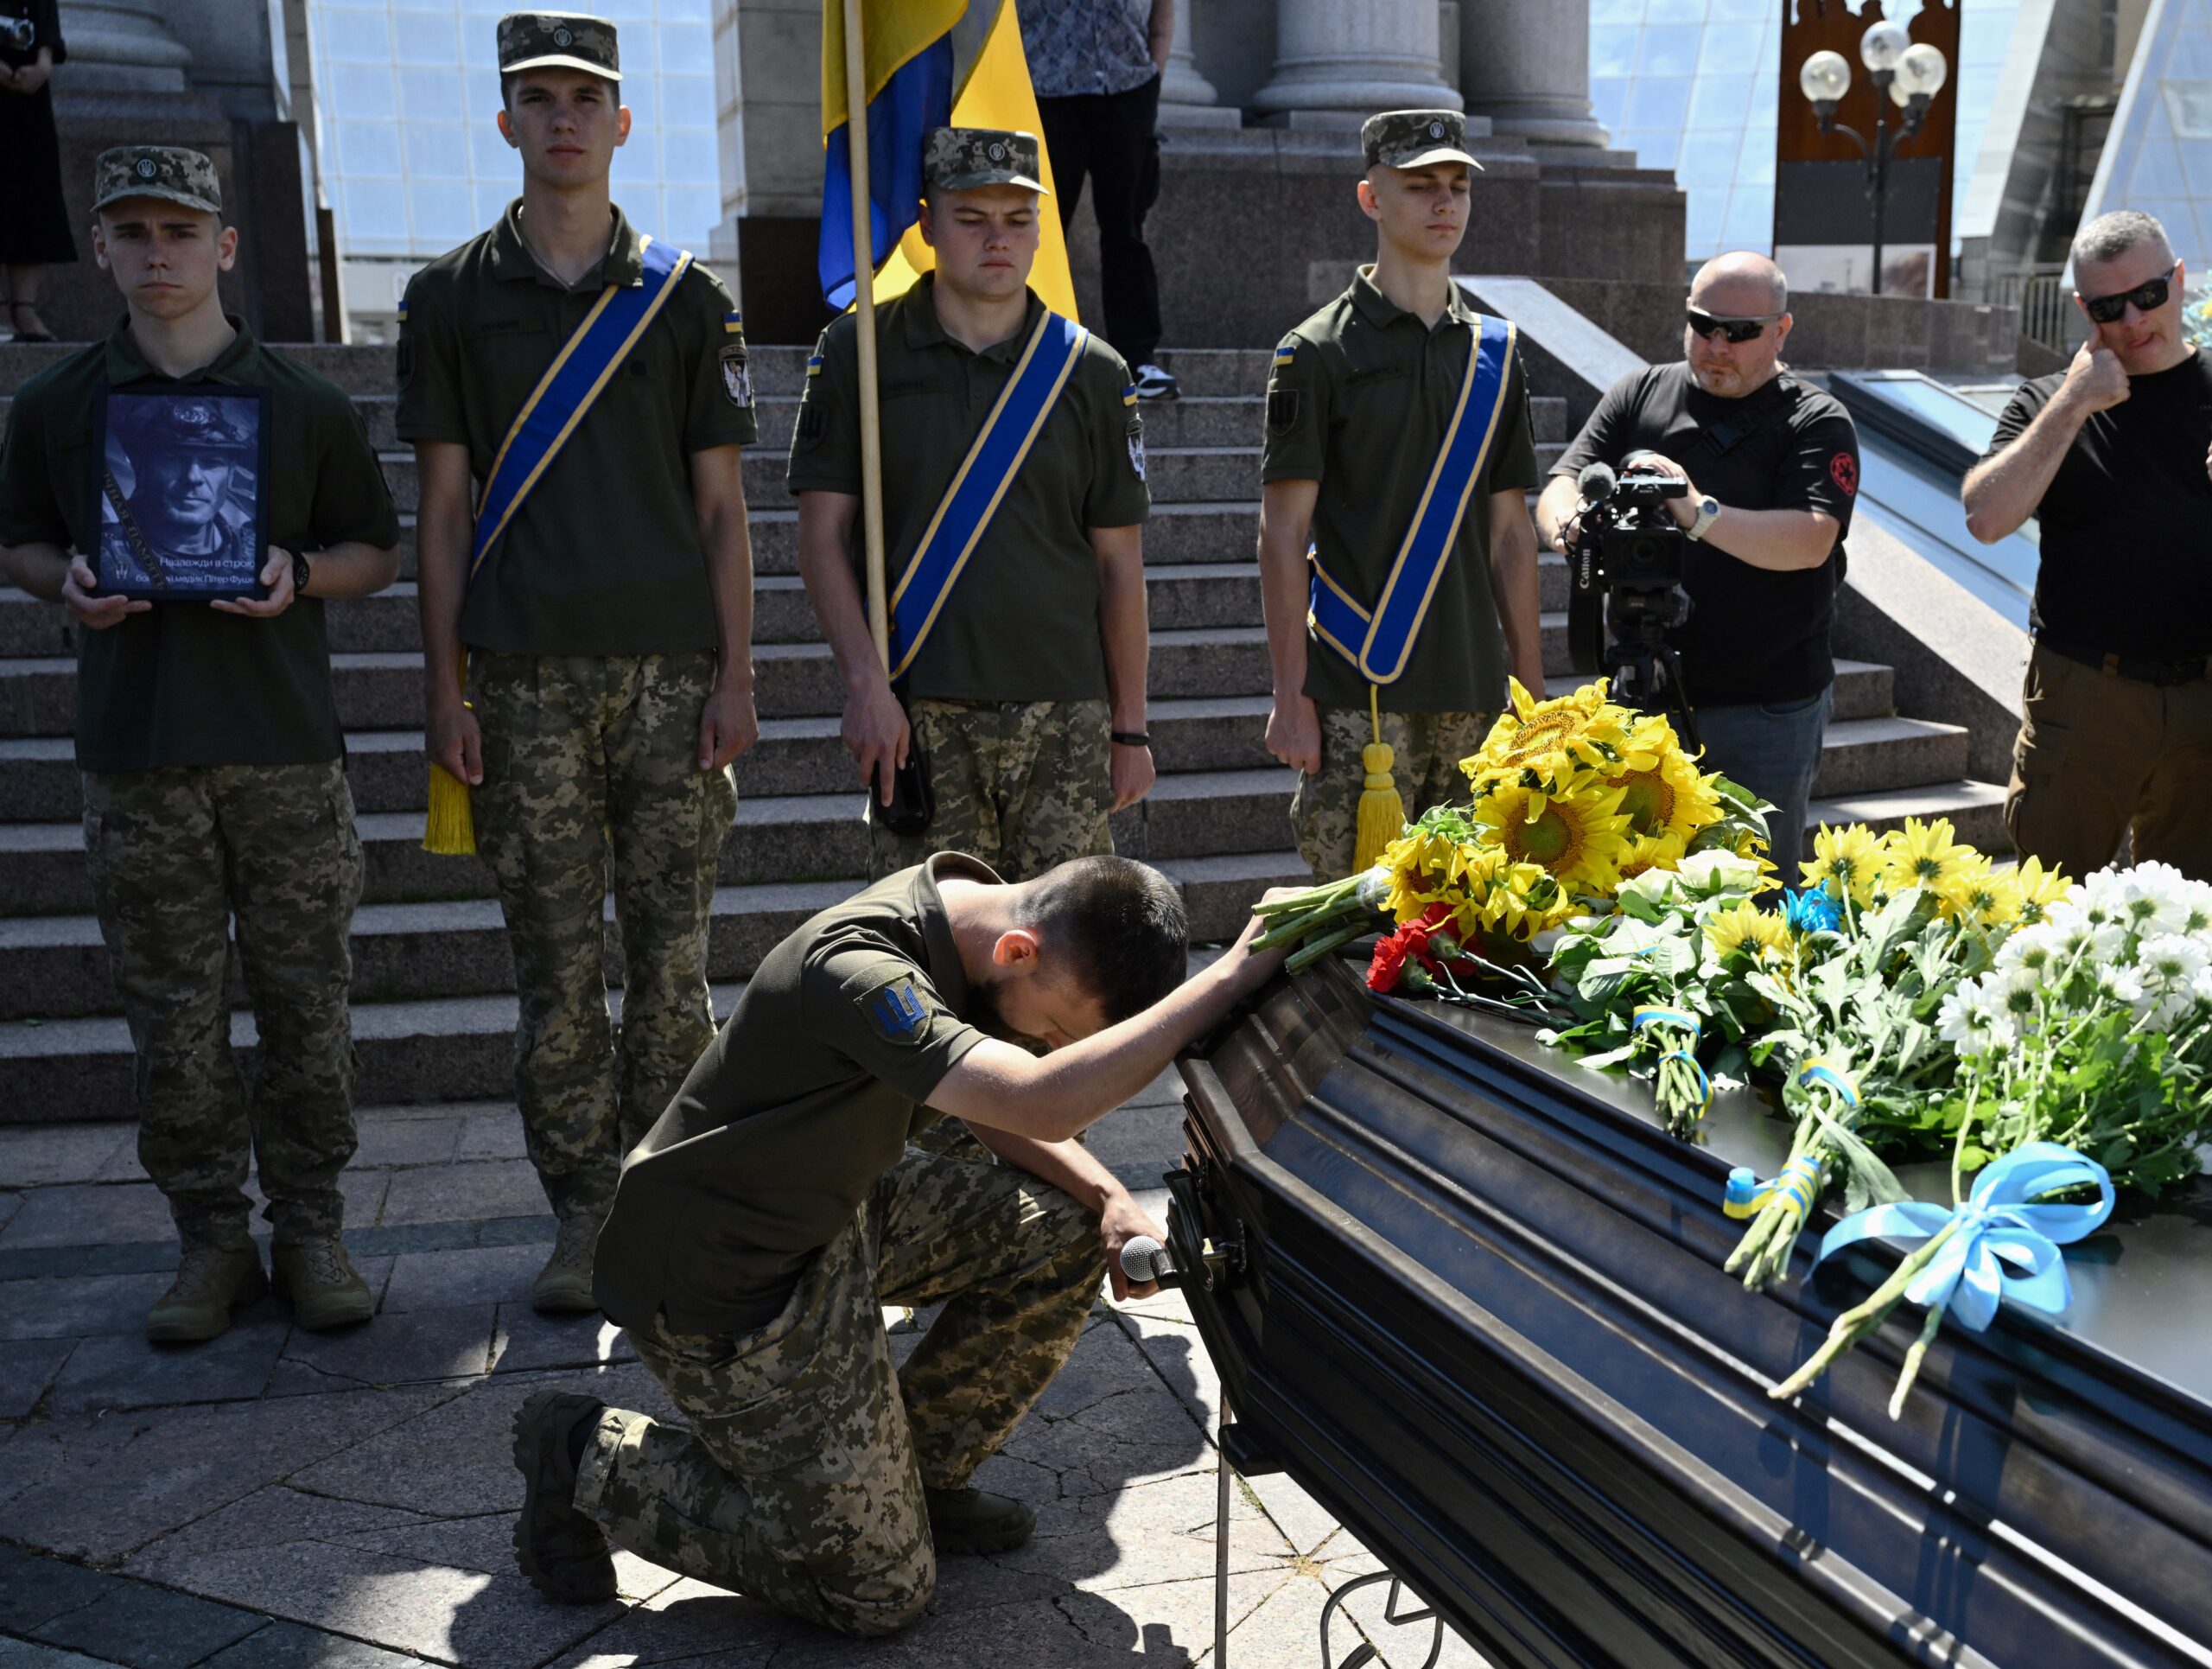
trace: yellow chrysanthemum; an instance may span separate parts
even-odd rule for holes
[[[1908,816],[1902,830],[1893,831],[1884,838],[1885,879],[1892,891],[1918,886],[1941,895],[1947,886],[1955,882],[1978,856],[1973,848],[1956,843],[1949,819],[1940,818],[1927,825]]]
[[[1986,931],[2008,927],[2017,920],[2021,903],[2018,885],[2010,875],[1999,873],[1986,857],[1976,852],[1936,894],[1943,915]]]
[[[1720,799],[1691,760],[1673,742],[1671,729],[1662,723],[1669,746],[1637,749],[1626,762],[1629,768],[1611,779],[1624,792],[1621,806],[1637,835],[1670,834],[1686,845],[1700,831],[1722,819]]]
[[[2012,877],[2018,895],[2018,920],[2023,926],[2035,925],[2047,919],[2050,908],[2065,897],[2072,889],[2072,881],[2056,868],[2046,870],[2038,857],[2029,856],[2020,860]]]
[[[1724,959],[1739,951],[1748,951],[1756,959],[1789,964],[1795,960],[1795,946],[1787,925],[1780,915],[1763,910],[1751,901],[1741,901],[1728,909],[1713,912],[1703,922],[1703,931],[1714,952]]]
[[[1618,867],[1624,882],[1655,869],[1668,871],[1677,870],[1687,853],[1687,844],[1680,835],[1672,831],[1637,836]]]
[[[1563,787],[1578,774],[1604,765],[1607,748],[1618,754],[1625,739],[1630,714],[1606,700],[1606,683],[1600,679],[1562,697],[1538,703],[1516,679],[1510,682],[1510,710],[1499,717],[1479,751],[1459,763],[1478,795],[1497,785],[1530,777],[1547,785]]]
[[[1832,891],[1862,908],[1870,905],[1885,866],[1882,842],[1862,824],[1853,824],[1836,830],[1823,825],[1815,838],[1815,859],[1800,863],[1803,881],[1808,886],[1821,887],[1833,882]]]
[[[1564,889],[1609,895],[1620,884],[1619,862],[1629,854],[1632,838],[1628,818],[1620,812],[1620,792],[1599,781],[1586,781],[1569,793],[1550,794],[1517,785],[1501,787],[1474,808],[1490,839],[1515,863],[1535,863]]]

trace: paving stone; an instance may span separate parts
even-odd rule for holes
[[[180,1260],[180,1248],[173,1238],[165,1240],[130,1242],[87,1248],[79,1272],[86,1275],[113,1275],[157,1272],[165,1275],[173,1274]]]
[[[117,1122],[81,1124],[31,1125],[12,1128],[8,1134],[5,1174],[10,1184],[29,1188],[99,1181],[109,1162],[123,1150],[135,1152],[136,1126]]]
[[[579,1646],[550,1669],[642,1669],[662,1663],[683,1662],[687,1669],[766,1669],[786,1646],[820,1640],[820,1632],[762,1603],[686,1577],[671,1581],[663,1590]]]
[[[0,1343],[0,1418],[20,1418],[30,1413],[74,1347],[75,1339],[35,1339]]]
[[[1178,1104],[1141,1104],[1131,1102],[1110,1112],[1093,1124],[1086,1133],[1088,1150],[1128,1187],[1159,1188],[1162,1173],[1179,1168],[1184,1150],[1183,1108]]]
[[[29,1641],[0,1637],[0,1669],[107,1669],[106,1661],[65,1649]]]
[[[394,1507],[316,1495],[280,1483],[260,1488],[164,1536],[136,1555],[125,1568],[135,1575],[167,1582],[181,1561],[213,1552],[308,1540],[334,1540],[349,1534],[432,1523],[425,1515]]]
[[[446,1222],[531,1214],[545,1208],[546,1198],[531,1165],[524,1159],[474,1163],[393,1174],[384,1205],[383,1223]]]
[[[496,1333],[493,1347],[492,1370],[494,1373],[582,1366],[636,1360],[626,1330],[599,1315],[552,1316],[540,1315],[524,1302],[510,1301],[499,1305]]]
[[[92,1248],[82,1246],[54,1246],[0,1251],[0,1281],[73,1275],[83,1271]]]
[[[423,1661],[339,1635],[285,1621],[274,1621],[205,1661],[200,1669],[407,1669]]]
[[[23,1194],[18,1190],[0,1191],[0,1228],[3,1228],[8,1221],[11,1220],[22,1203]]]
[[[34,1189],[0,1235],[0,1249],[104,1244],[122,1241],[170,1241],[175,1232],[168,1205],[150,1182],[105,1184],[71,1184]]]
[[[1164,1388],[1128,1392],[1063,1420],[1030,1418],[1016,1430],[1003,1452],[1048,1468],[1058,1475],[1062,1494],[1099,1494],[1198,1468],[1212,1453],[1205,1437],[1175,1397]]]
[[[0,1340],[73,1338],[93,1335],[143,1332],[146,1309],[168,1285],[169,1277],[162,1272],[134,1275],[86,1276],[0,1282]]]
[[[452,1163],[465,1121],[461,1117],[429,1118],[400,1118],[385,1115],[363,1115],[357,1118],[359,1146],[348,1169],[443,1165]]]
[[[530,1245],[541,1246],[550,1245],[557,1236],[557,1221],[549,1211],[529,1216],[486,1219],[477,1225],[476,1244],[482,1246]]]
[[[513,1532],[518,1513],[500,1513],[461,1519],[424,1522],[404,1526],[372,1530],[330,1538],[345,1545],[414,1560],[503,1577],[516,1573]],[[617,1548],[614,1556],[619,1589],[623,1596],[636,1602],[649,1599],[678,1580],[677,1574]]]
[[[520,1113],[512,1105],[494,1110],[471,1112],[465,1116],[457,1156],[463,1160],[521,1158],[527,1156]]]
[[[1036,1536],[1024,1547],[998,1557],[995,1562],[1062,1577],[1071,1587],[1096,1590],[1211,1576],[1214,1568],[1217,1474],[1211,1468],[1102,1495],[1070,1497],[1039,1507]],[[1233,1572],[1274,1570],[1294,1556],[1289,1544],[1247,1493],[1235,1487],[1232,1479],[1230,1555]]]
[[[403,1253],[396,1258],[383,1303],[387,1313],[394,1313],[464,1305],[494,1304],[526,1296],[547,1255],[541,1245],[525,1245],[486,1248],[475,1247]]]
[[[73,1355],[54,1386],[53,1404],[58,1411],[136,1408],[258,1397],[283,1348],[290,1322],[274,1300],[265,1298],[241,1314],[243,1318],[218,1340],[182,1347],[153,1345],[140,1334],[107,1334],[86,1340]]]
[[[493,1338],[494,1310],[489,1303],[457,1308],[382,1314],[365,1323],[321,1335],[294,1328],[283,1353],[287,1362],[302,1364],[323,1374],[368,1385],[391,1385],[483,1374],[486,1370]]]
[[[1155,1659],[1197,1664],[1211,1654],[1214,1628],[1215,1585],[1211,1576],[1115,1590],[1110,1593],[1077,1592],[1063,1596],[1056,1607],[1081,1637],[1095,1647],[1125,1653],[1138,1653],[1147,1669]],[[1298,1577],[1288,1567],[1231,1576],[1229,1585],[1229,1612],[1232,1642],[1237,1630]],[[1240,1656],[1232,1643],[1230,1658],[1238,1669],[1257,1664],[1302,1664],[1315,1661],[1310,1640],[1304,1649],[1286,1657]]]
[[[1488,1669],[1488,1660],[1467,1645],[1446,1625],[1442,1628],[1440,1644],[1435,1621],[1391,1621],[1393,1616],[1403,1619],[1427,1608],[1426,1603],[1410,1587],[1401,1587],[1394,1605],[1389,1583],[1373,1583],[1349,1594],[1337,1609],[1337,1618],[1348,1620],[1376,1650],[1376,1661],[1389,1669],[1422,1669],[1432,1649],[1436,1649],[1435,1669]],[[1359,1578],[1382,1572],[1383,1566],[1362,1549],[1357,1558],[1342,1558],[1321,1563],[1316,1575],[1332,1595]],[[1332,1642],[1346,1639],[1342,1622],[1332,1621]],[[1332,1545],[1357,1548],[1358,1545],[1345,1532]]]
[[[26,1634],[67,1614],[97,1602],[124,1584],[121,1579],[69,1563],[0,1546],[0,1628]]]
[[[89,1605],[66,1614],[32,1631],[35,1638],[137,1669],[182,1669],[257,1631],[265,1620],[251,1612],[143,1583],[125,1581]]]
[[[467,1220],[459,1221],[413,1223],[348,1228],[346,1238],[349,1247],[357,1257],[366,1254],[387,1254],[440,1250],[474,1245],[477,1225]]]
[[[1148,1299],[1109,1307],[1117,1324],[1132,1337],[1162,1383],[1179,1397],[1204,1429],[1211,1431],[1217,1421],[1221,1392],[1218,1376],[1179,1291],[1170,1290]]]

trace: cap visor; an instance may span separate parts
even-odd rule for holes
[[[621,78],[620,72],[574,55],[556,54],[533,57],[500,67],[499,73],[503,75],[540,67],[561,67],[578,70],[618,83]]]
[[[1481,163],[1462,149],[1446,145],[1441,145],[1399,157],[1383,158],[1385,165],[1402,169],[1409,169],[1443,162],[1453,162],[1465,163],[1477,171],[1484,171]]]
[[[935,182],[940,189],[965,190],[996,185],[1011,185],[1033,190],[1044,194],[1052,194],[1041,182],[1017,172],[995,170],[958,175],[940,180]]]
[[[115,203],[135,199],[154,199],[177,204],[201,213],[219,215],[222,211],[210,207],[206,201],[181,191],[155,184],[140,184],[134,182],[129,188],[112,191],[97,199],[92,207],[94,213]]]

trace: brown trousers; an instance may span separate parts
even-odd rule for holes
[[[2016,847],[2079,878],[2112,862],[2125,835],[2132,835],[2133,861],[2164,861],[2199,880],[2212,880],[2212,677],[2164,687],[2105,672],[2037,647],[2032,652],[2024,690],[2024,721],[2016,745],[2005,819]]]

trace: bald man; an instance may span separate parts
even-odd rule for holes
[[[1631,453],[1649,453],[1638,465],[1685,475],[1689,492],[1666,501],[1689,537],[1683,584],[1693,603],[1689,620],[1669,634],[1709,768],[1718,770],[1776,805],[1770,850],[1783,880],[1794,885],[1832,697],[1834,666],[1829,640],[1859,468],[1854,426],[1837,400],[1790,375],[1779,357],[1791,326],[1786,278],[1771,260],[1752,252],[1728,252],[1704,264],[1689,287],[1681,360],[1631,373],[1613,385],[1554,469],[1536,510],[1538,536],[1551,548],[1565,551],[1575,538],[1579,473],[1594,461],[1620,469]]]

